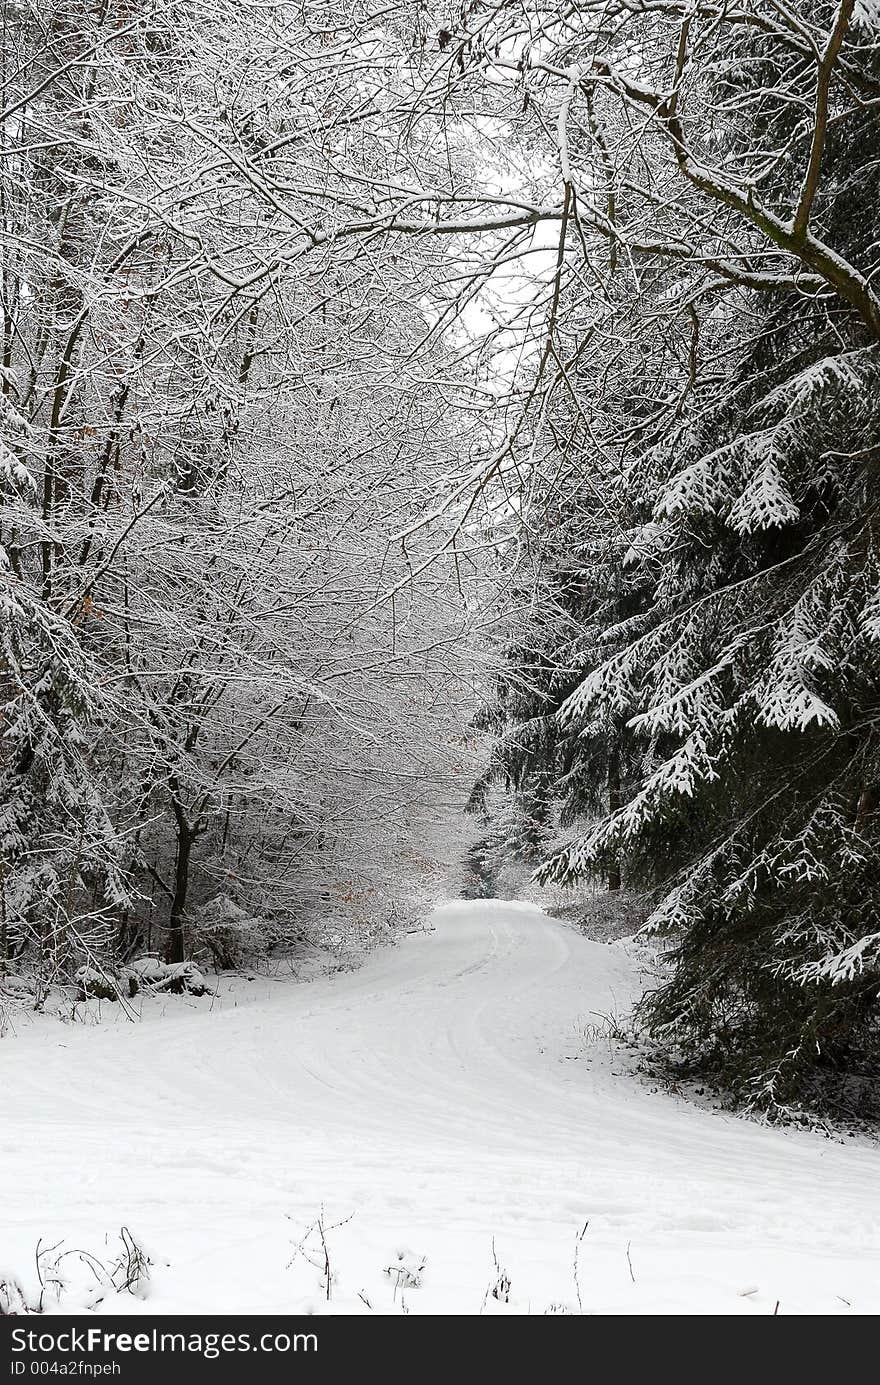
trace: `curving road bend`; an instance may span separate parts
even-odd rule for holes
[[[360,970],[301,984],[240,984],[214,1000],[153,1002],[142,1023],[30,1024],[0,1043],[2,1222],[0,1267],[28,1283],[36,1242],[89,1251],[110,1266],[124,1225],[151,1254],[151,1277],[137,1296],[99,1293],[76,1255],[60,1261],[61,1309],[117,1312],[512,1313],[874,1313],[880,1310],[880,1150],[803,1133],[771,1130],[651,1090],[597,1031],[602,1015],[624,1013],[639,985],[635,964],[622,947],[592,943],[531,905],[480,900],[444,905],[424,931],[372,956]],[[316,1244],[323,1230],[331,1266],[330,1286]]]

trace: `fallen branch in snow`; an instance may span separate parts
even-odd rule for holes
[[[184,992],[197,996],[213,994],[203,974],[192,961],[170,964],[162,963],[154,958],[142,958],[130,964],[127,970],[128,974],[134,977],[137,985],[149,993],[157,993],[169,991],[176,994]]]

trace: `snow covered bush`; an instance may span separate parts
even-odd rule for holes
[[[22,1289],[15,1277],[10,1274],[0,1271],[0,1316],[16,1316],[28,1313],[29,1309]]]
[[[231,969],[265,957],[283,934],[284,930],[267,918],[255,915],[244,909],[228,895],[220,893],[194,913],[190,933],[190,942],[194,953],[206,952],[217,970]]]
[[[119,982],[117,978],[100,969],[90,965],[84,965],[76,970],[73,978],[78,990],[78,999],[82,1000],[95,999],[104,999],[116,1002],[120,996]]]

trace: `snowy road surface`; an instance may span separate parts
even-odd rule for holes
[[[880,1312],[880,1150],[840,1145],[815,1135],[770,1130],[648,1090],[591,1030],[597,1013],[623,1012],[638,985],[634,965],[619,946],[594,944],[530,906],[489,901],[448,905],[433,918],[434,929],[376,954],[360,970],[300,985],[276,984],[245,1004],[172,999],[143,1024],[27,1025],[0,1045],[2,1076],[0,1269],[14,1270],[31,1286],[35,1242],[87,1249],[109,1264],[118,1251],[118,1228],[128,1226],[155,1261],[145,1297],[105,1299],[99,1312],[547,1313],[707,1313],[829,1313]],[[74,1255],[60,1261],[68,1311],[95,1297],[94,1277]],[[332,1274],[329,1301],[318,1232],[308,1230],[321,1217]],[[410,1269],[420,1286],[398,1282]]]

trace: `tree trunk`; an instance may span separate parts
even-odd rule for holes
[[[185,961],[185,914],[192,846],[197,833],[187,819],[180,804],[175,801],[173,805],[177,826],[177,844],[175,864],[174,889],[171,904],[165,951],[167,963],[176,963]]]
[[[857,805],[855,824],[857,832],[864,832],[868,826],[870,820],[876,809],[876,797],[873,785],[868,784],[863,787]]]
[[[619,751],[615,743],[610,750],[607,785],[608,789],[608,803],[609,813],[613,814],[621,805],[620,762]],[[621,872],[619,858],[609,865],[607,876],[607,887],[609,891],[618,891],[621,887]]]

